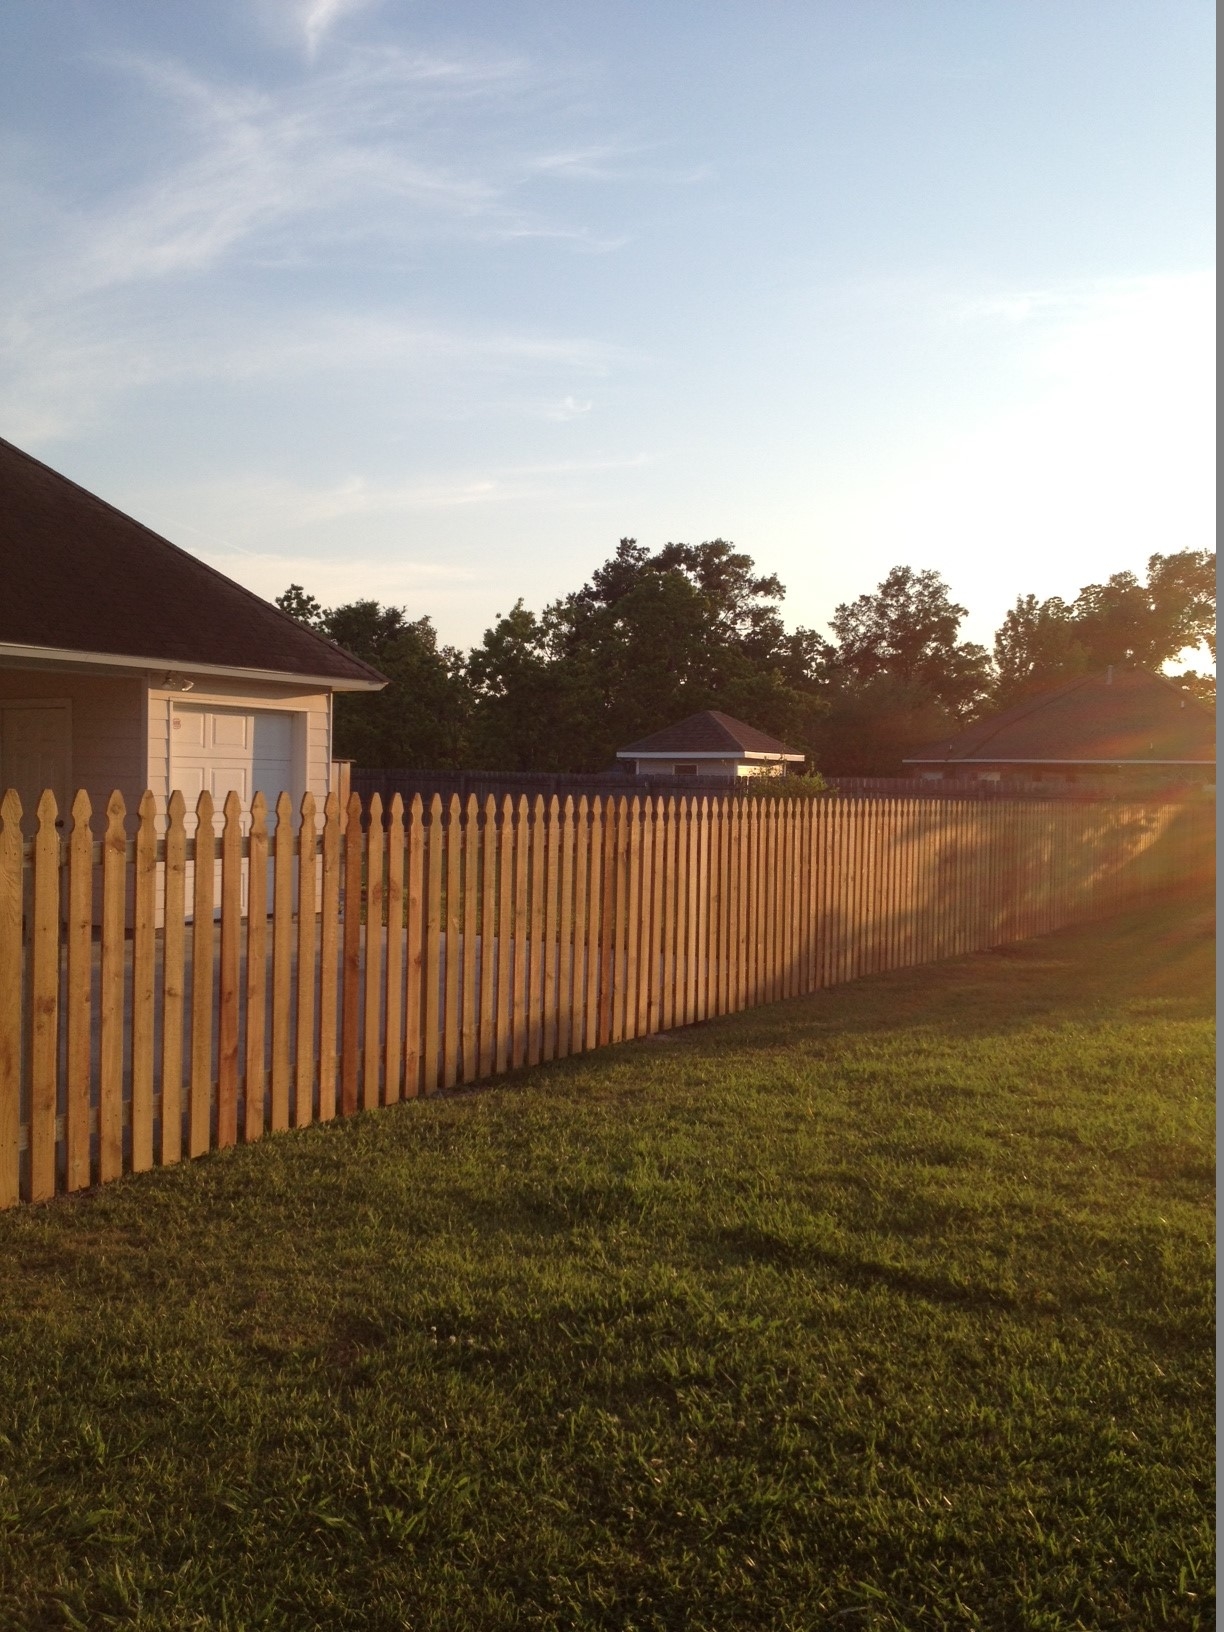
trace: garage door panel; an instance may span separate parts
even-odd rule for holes
[[[245,754],[251,747],[254,721],[252,715],[223,712],[215,712],[208,716],[209,726],[208,735],[211,748],[222,753],[238,751]]]

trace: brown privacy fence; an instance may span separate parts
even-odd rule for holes
[[[853,979],[1039,934],[1191,883],[1210,872],[1213,834],[1209,806],[871,800],[649,799],[430,801],[314,802],[227,799],[220,813],[205,793],[191,817],[176,792],[164,818],[146,793],[131,830],[117,793],[94,828],[88,796],[78,793],[64,833],[50,792],[23,833],[20,802],[12,791],[0,803],[0,1205],[36,1200],[265,1135]]]

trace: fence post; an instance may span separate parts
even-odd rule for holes
[[[9,788],[0,799],[0,1208],[9,1208],[19,1201],[21,1056],[22,1020],[23,840],[20,823],[21,803],[16,791]]]

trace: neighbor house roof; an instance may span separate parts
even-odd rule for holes
[[[804,755],[754,727],[718,711],[702,711],[617,750],[617,758],[672,757],[678,755],[693,757],[760,758],[802,760]]]
[[[387,682],[381,674],[130,517],[7,442],[0,440],[0,656],[142,664],[321,681],[336,690],[380,689]]]
[[[955,736],[922,749],[905,760],[907,764],[963,762],[997,764],[1215,764],[1215,712],[1165,677],[1138,669],[1115,667],[1065,684],[980,721]]]

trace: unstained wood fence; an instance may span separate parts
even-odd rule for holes
[[[122,798],[114,794],[95,830],[88,796],[78,793],[63,833],[49,792],[25,830],[15,792],[0,800],[0,1205],[44,1198],[265,1135],[889,970],[1030,937],[1189,884],[1211,866],[1212,810],[1206,805],[700,798],[461,801],[327,800],[227,802],[219,813],[206,793],[191,815],[175,793],[164,817],[146,793],[130,830]]]

